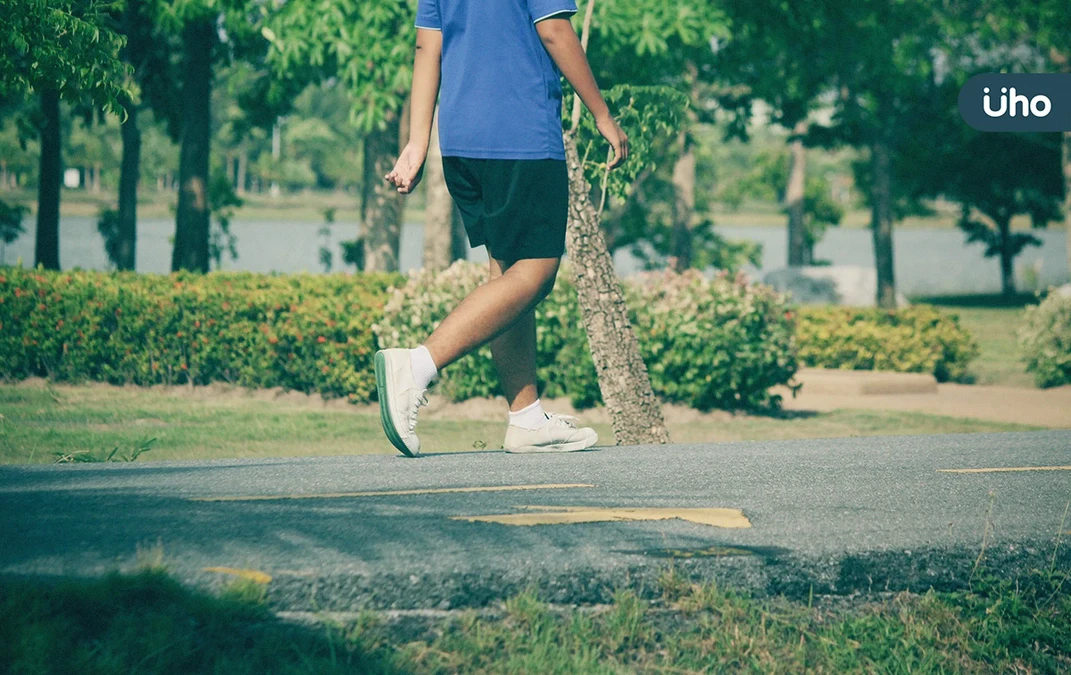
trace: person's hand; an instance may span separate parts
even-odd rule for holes
[[[419,183],[422,177],[424,164],[426,159],[426,151],[422,152],[410,142],[402,151],[393,169],[385,176],[386,180],[394,185],[399,193],[406,194],[411,193]]]
[[[627,159],[629,152],[628,138],[625,133],[611,116],[607,116],[597,120],[597,127],[600,133],[610,144],[612,148],[613,154],[608,166],[609,169],[613,169],[619,166]]]

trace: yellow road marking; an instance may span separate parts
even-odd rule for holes
[[[957,469],[938,469],[937,472],[950,473],[962,473],[966,474],[975,473],[1006,472],[1046,471],[1071,471],[1071,466],[1034,466],[1030,467],[1007,467],[985,468]]]
[[[272,577],[266,573],[255,570],[245,569],[239,569],[224,567],[208,567],[203,570],[209,572],[215,572],[239,577],[260,584],[267,584],[271,582]]]
[[[520,526],[626,521],[654,521],[678,519],[714,527],[739,529],[751,527],[751,523],[741,510],[728,508],[614,508],[525,506],[520,508],[528,509],[533,512],[523,513],[477,516],[455,516],[450,519]]]
[[[297,494],[247,496],[231,496],[190,498],[189,501],[206,502],[264,501],[271,500],[300,499],[322,499],[420,495],[459,493],[490,492],[562,489],[593,488],[594,484],[544,484],[542,485],[519,485],[451,488],[395,490],[391,491],[371,491],[340,493]]]

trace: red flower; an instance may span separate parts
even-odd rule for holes
[[[324,343],[327,341],[325,337],[324,336],[320,336],[317,338],[317,342],[320,343]]]

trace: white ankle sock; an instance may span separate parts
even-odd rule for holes
[[[509,411],[509,424],[531,430],[539,429],[547,423],[548,419],[541,405],[541,401],[538,399],[533,403],[518,411]]]
[[[418,390],[424,390],[439,373],[428,349],[422,345],[414,349],[409,349],[413,377]]]

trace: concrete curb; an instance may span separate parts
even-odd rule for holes
[[[803,384],[802,394],[850,395],[930,394],[936,394],[938,390],[936,380],[932,374],[906,373],[883,371],[862,371],[808,368],[804,368],[797,371],[796,380]]]

